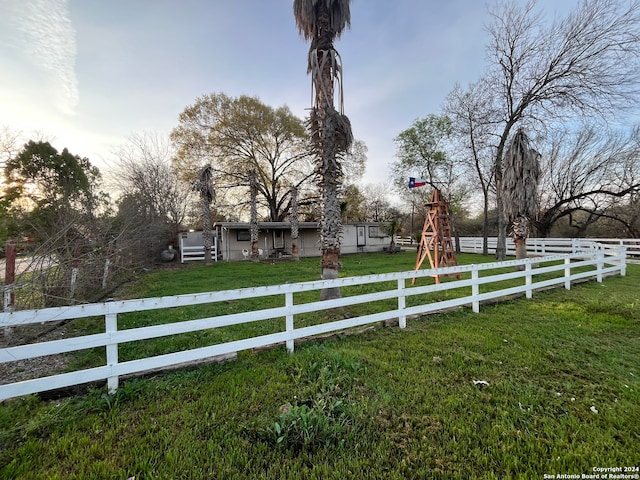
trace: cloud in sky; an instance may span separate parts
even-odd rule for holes
[[[45,74],[42,78],[46,79],[46,87],[54,96],[56,106],[66,114],[74,114],[79,101],[78,83],[75,71],[75,63],[77,50],[76,43],[76,33],[71,22],[69,9],[68,0],[24,0],[19,2],[8,2],[8,19],[13,25],[12,29],[16,34],[12,40],[14,48],[23,53],[31,66],[41,70]]]
[[[305,70],[309,45],[299,36],[292,13],[292,0],[0,0],[0,124],[28,132],[38,130],[56,141],[54,146],[88,158],[102,169],[115,160],[111,153],[131,135],[145,130],[167,133],[177,126],[178,115],[201,95],[218,91],[234,97],[243,94],[260,97],[263,102],[276,108],[286,103],[297,117],[306,117],[311,101],[311,81]],[[485,2],[474,0],[450,0],[435,3],[422,0],[356,0],[352,2],[352,27],[335,43],[344,63],[345,113],[350,117],[355,137],[368,145],[368,163],[364,182],[383,182],[396,152],[393,139],[415,119],[439,111],[449,91],[459,82],[463,86],[477,79],[485,69],[485,49],[488,39],[483,27],[489,18]],[[539,0],[539,5],[552,15],[555,9],[573,7],[581,0]]]

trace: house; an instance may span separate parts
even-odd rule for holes
[[[388,247],[391,239],[386,232],[386,223],[368,222],[343,225],[341,253],[346,254],[366,252],[381,252]],[[214,240],[218,259],[228,261],[242,260],[247,258],[246,253],[251,250],[250,226],[249,222],[216,222],[214,226]],[[289,222],[258,222],[259,235],[258,244],[262,258],[286,258],[291,256],[291,227]],[[300,257],[317,257],[321,255],[320,247],[319,224],[315,222],[299,222],[298,251]],[[182,234],[182,245],[191,247],[202,246],[202,232],[189,232]]]

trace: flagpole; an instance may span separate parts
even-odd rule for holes
[[[411,216],[411,231],[410,236],[411,240],[411,244],[413,244],[414,234],[414,220],[415,200],[415,189],[412,189],[411,192],[412,207]]]

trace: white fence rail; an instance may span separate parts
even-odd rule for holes
[[[581,250],[595,248],[596,245],[605,248],[625,247],[628,256],[640,256],[640,239],[624,239],[606,238],[589,240],[576,238],[527,238],[527,253],[534,255],[543,255],[561,253],[569,253]],[[460,237],[460,248],[463,253],[482,253],[483,241],[483,237]],[[488,253],[491,254],[495,253],[497,242],[497,237],[488,237]],[[515,255],[515,246],[512,238],[507,238],[507,255]]]
[[[527,238],[527,252],[530,254],[543,255],[557,253],[569,253],[573,252],[582,245],[590,246],[596,244],[602,245],[605,248],[614,248],[620,246],[626,247],[626,252],[628,256],[640,256],[640,239],[601,238],[595,239],[565,238]],[[460,248],[463,253],[482,253],[483,237],[460,237]],[[417,244],[409,237],[397,237],[396,244],[406,246],[413,245],[417,247]],[[497,242],[497,237],[488,237],[488,253],[491,254],[495,253]],[[515,255],[515,246],[513,241],[509,236],[506,240],[507,246],[507,255]]]
[[[187,261],[199,261],[204,260],[205,256],[205,246],[185,246],[184,243],[185,237],[181,236],[180,241],[180,259],[181,263],[185,263]],[[212,260],[218,262],[217,237],[213,237],[213,244],[211,247],[211,256]]]
[[[465,305],[471,306],[474,312],[479,312],[480,302],[522,292],[530,299],[534,290],[560,284],[569,289],[573,280],[593,278],[600,282],[605,274],[625,274],[626,257],[624,247],[605,249],[594,245],[586,251],[521,260],[364,276],[214,292],[51,308],[37,310],[0,313],[0,328],[88,317],[104,317],[104,333],[11,347],[0,350],[0,363],[16,361],[98,347],[106,349],[106,363],[102,366],[18,382],[0,385],[0,400],[97,381],[106,381],[110,392],[116,391],[120,376],[158,369],[250,349],[284,343],[291,353],[296,339],[342,330],[391,319],[398,319],[400,328],[404,328],[408,317]],[[119,344],[248,323],[285,318],[283,331],[189,350],[122,362],[118,360]],[[124,329],[118,329],[118,314],[231,301],[259,297],[279,297],[279,306],[174,323]],[[295,328],[296,315],[354,305],[375,302],[387,299],[395,300],[393,308],[362,316]],[[350,287],[391,281],[394,287],[373,293],[358,294],[334,300],[294,304],[294,294],[334,287]],[[407,299],[413,296],[463,288],[461,297],[407,306]],[[437,275],[461,274],[461,279],[434,284],[411,286],[411,280]],[[522,284],[492,291],[481,291],[481,287],[497,282],[522,279]],[[525,266],[523,271],[489,272],[518,265]]]

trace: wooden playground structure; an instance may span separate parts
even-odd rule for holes
[[[415,270],[419,270],[426,257],[428,256],[431,268],[437,268],[457,265],[456,257],[452,239],[450,216],[447,203],[444,199],[440,190],[434,188],[431,194],[430,201],[425,204],[427,211],[417,255]],[[440,275],[434,275],[435,283],[440,283]],[[460,274],[456,274],[456,278],[460,278]],[[416,282],[414,277],[412,283]]]

